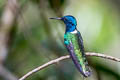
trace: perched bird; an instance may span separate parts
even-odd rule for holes
[[[91,75],[91,70],[89,66],[88,67],[88,62],[87,62],[84,50],[83,40],[80,33],[77,29],[76,26],[77,26],[77,22],[75,18],[76,17],[70,16],[72,15],[67,15],[67,16],[56,18],[49,18],[51,19],[55,19],[60,20],[64,22],[66,26],[66,28],[64,36],[64,43],[68,51],[69,52],[72,59],[74,63],[77,68],[81,73],[84,77],[87,77]]]

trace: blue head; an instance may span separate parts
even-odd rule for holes
[[[66,32],[71,32],[75,30],[76,28],[77,23],[76,19],[72,16],[70,15],[69,15],[59,18],[49,18],[52,19],[56,19],[61,20],[65,23],[66,27]]]

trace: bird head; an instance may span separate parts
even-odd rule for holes
[[[77,22],[75,18],[76,17],[70,16],[72,15],[68,15],[66,16],[54,18],[49,18],[51,19],[55,19],[60,20],[64,22],[66,26],[66,32],[71,32],[75,30],[76,28]]]

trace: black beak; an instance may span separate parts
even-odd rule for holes
[[[56,18],[48,18],[50,19],[54,19],[61,20],[63,18],[58,17]]]

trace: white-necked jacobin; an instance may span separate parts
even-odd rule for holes
[[[81,73],[84,77],[87,77],[91,75],[91,70],[89,66],[88,67],[88,62],[87,62],[84,50],[83,40],[81,35],[79,31],[77,30],[76,25],[77,27],[77,22],[75,18],[76,17],[74,17],[70,15],[66,15],[68,16],[54,18],[50,18],[50,19],[54,19],[61,20],[65,23],[66,27],[66,30],[64,36],[64,43],[68,51],[69,52],[72,59],[74,63],[77,68]]]

